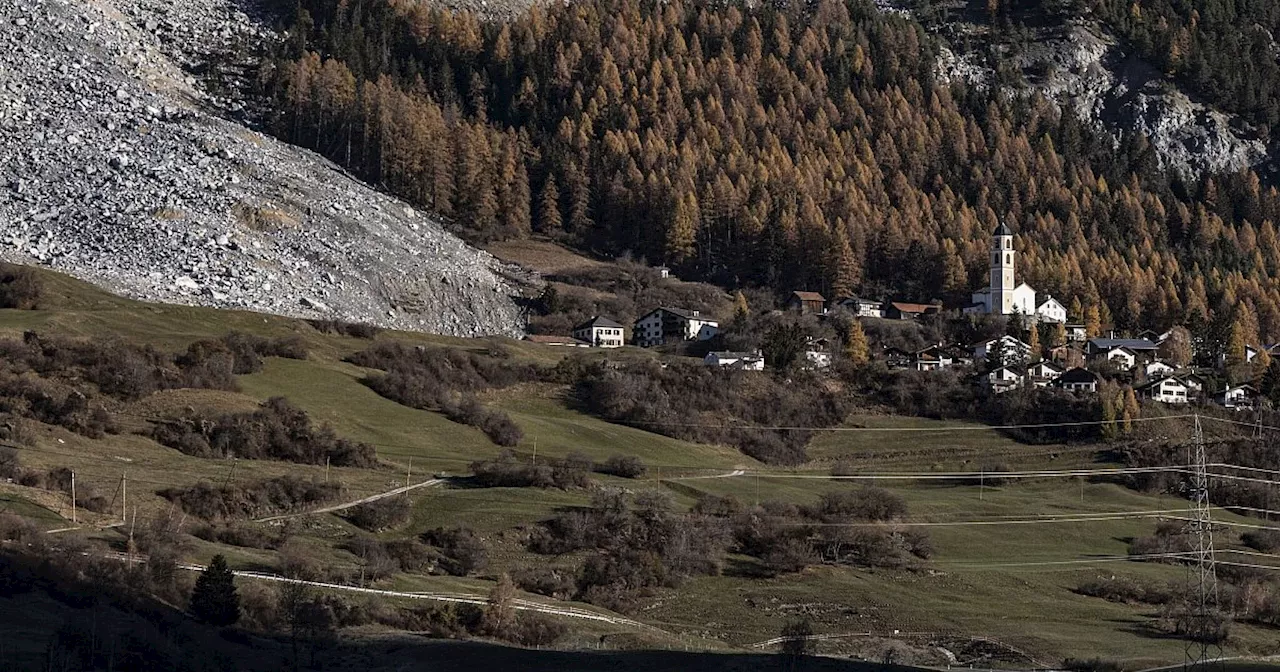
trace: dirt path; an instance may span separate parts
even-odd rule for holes
[[[330,513],[347,509],[359,505],[408,492],[420,488],[433,486],[444,482],[444,479],[433,478],[422,482],[404,486],[357,500],[303,512],[283,514],[256,519],[254,522],[271,522],[309,515]]]

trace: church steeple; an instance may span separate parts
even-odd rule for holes
[[[989,313],[1008,315],[1015,312],[1015,270],[1013,238],[1013,231],[1002,221],[992,235],[990,278],[990,298]]]

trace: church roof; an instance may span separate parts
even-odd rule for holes
[[[1014,235],[1011,229],[1002,220],[999,225],[996,229],[993,234],[995,236],[1010,236]]]

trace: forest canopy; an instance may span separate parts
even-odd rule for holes
[[[1104,137],[1035,95],[1009,96],[934,81],[935,41],[911,18],[880,12],[863,0],[750,4],[600,0],[536,5],[512,20],[494,21],[409,0],[280,0],[291,32],[262,79],[276,105],[274,128],[282,137],[317,150],[400,196],[439,213],[460,232],[479,242],[543,234],[598,253],[630,253],[722,285],[818,290],[831,298],[851,294],[960,301],[986,280],[988,234],[1003,220],[1019,232],[1021,278],[1078,311],[1096,312],[1103,324],[1126,330],[1225,319],[1243,323],[1248,343],[1280,340],[1280,242],[1275,231],[1280,195],[1249,170],[1183,184],[1163,174],[1145,137]]]

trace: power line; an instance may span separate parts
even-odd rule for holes
[[[1107,425],[1114,424],[1120,421],[1097,420],[1099,421],[1077,421],[1054,423],[1039,423],[996,425],[960,425],[944,427],[822,427],[746,425],[737,426],[724,424],[645,421],[630,421],[622,424],[637,425],[722,429],[737,429],[785,431],[842,432],[868,432],[901,433],[975,431],[992,431],[1022,429],[1040,429]],[[1166,416],[1143,418],[1133,418],[1127,422],[1153,422],[1198,417],[1192,413]]]

